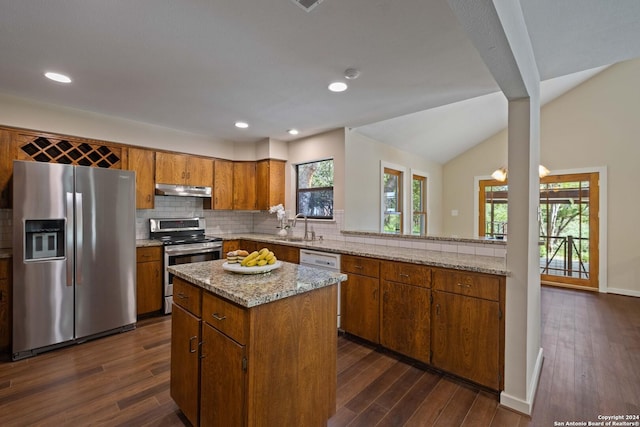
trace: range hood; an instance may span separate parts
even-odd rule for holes
[[[212,193],[212,187],[190,186],[167,184],[155,184],[155,195],[172,196],[179,196],[202,197],[211,197]]]

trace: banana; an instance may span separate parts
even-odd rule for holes
[[[258,261],[257,259],[254,259],[250,260],[250,261],[246,263],[246,267],[252,267],[257,265]]]
[[[271,265],[276,263],[274,262],[278,261],[277,260],[275,256],[274,257],[267,261],[267,264]]]
[[[258,251],[254,251],[242,260],[241,265],[245,266],[249,266],[248,264],[259,256],[259,252]],[[255,265],[255,264],[256,263],[252,264]]]
[[[263,266],[267,264],[268,261],[266,259],[262,259],[258,261],[257,260],[257,265],[259,266]]]
[[[275,257],[274,253],[271,251],[269,251],[269,252],[264,259],[266,259],[268,261]]]

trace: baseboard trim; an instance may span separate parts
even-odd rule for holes
[[[527,395],[527,401],[514,396],[512,396],[503,391],[500,395],[500,404],[517,412],[527,415],[531,415],[539,382],[544,358],[543,355],[543,350],[541,347],[539,350],[530,385]]]
[[[640,291],[628,290],[629,289],[611,288],[610,287],[606,289],[606,293],[610,293],[622,295],[626,296],[639,297],[640,297]]]

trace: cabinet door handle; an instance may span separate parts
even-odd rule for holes
[[[217,313],[213,313],[212,316],[215,319],[219,321],[225,320],[226,318],[227,317],[223,315],[221,316]]]
[[[194,350],[192,343],[193,343],[195,339],[197,343],[197,336],[192,336],[189,340],[189,352],[192,353],[196,353],[197,351],[197,344],[196,347]]]
[[[205,351],[201,351],[200,358],[201,359],[205,358],[207,355],[203,352]],[[203,348],[203,344],[207,343],[204,341],[200,341],[198,345]]]
[[[408,274],[400,273],[399,275],[400,277],[409,278],[409,275]]]
[[[469,284],[456,283],[458,284],[456,285],[460,287],[471,288],[471,285]]]
[[[178,298],[183,299],[188,299],[189,297],[181,292],[180,291],[177,295]]]
[[[354,268],[357,269],[362,269],[363,267],[359,265],[354,265]]]
[[[153,197],[149,194],[148,196],[147,194],[147,201],[150,202],[151,201],[151,197]]]
[[[0,301],[4,301],[4,291],[2,290],[0,290]]]
[[[373,298],[374,300],[378,298],[377,297],[378,289],[374,289],[373,292]]]
[[[436,315],[438,315],[439,317],[440,313],[440,304],[436,304]]]
[[[186,175],[184,171],[181,173],[181,178],[184,179]]]

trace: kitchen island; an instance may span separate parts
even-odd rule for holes
[[[324,426],[336,409],[337,299],[337,283],[346,280],[346,275],[283,262],[280,268],[264,274],[246,275],[228,272],[223,269],[224,260],[170,266],[169,270],[174,276],[174,303],[172,315],[171,360],[171,395],[192,425],[215,426],[258,426],[291,425]]]

